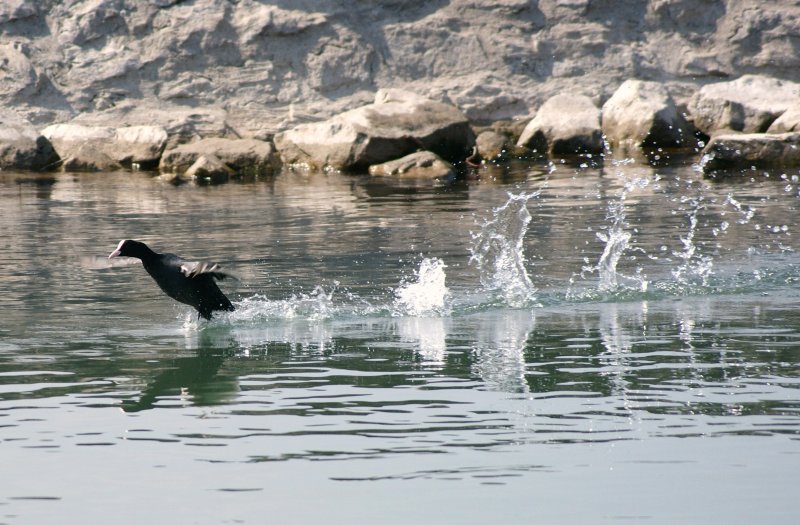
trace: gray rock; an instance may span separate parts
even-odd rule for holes
[[[162,172],[173,172],[182,173],[189,169],[201,156],[209,156],[213,155],[236,173],[245,174],[267,175],[272,174],[280,168],[280,161],[275,149],[271,143],[253,139],[206,138],[196,142],[180,145],[173,149],[166,151],[162,156],[159,167]]]
[[[703,150],[700,165],[703,172],[707,174],[713,174],[729,170],[746,169],[757,167],[780,166],[784,167],[800,165],[800,132],[778,134],[740,134],[718,135],[712,138]]]
[[[98,148],[92,143],[86,142],[77,145],[71,148],[67,157],[62,158],[62,169],[67,172],[82,172],[115,171],[121,169],[121,165],[107,154],[102,147]]]
[[[450,161],[461,160],[468,155],[474,143],[474,135],[467,119],[455,106],[426,99],[415,94],[393,90],[381,90],[376,95],[375,102],[338,115],[324,122],[304,124],[274,136],[275,144],[286,164],[302,164],[318,169],[329,168],[346,170],[361,169],[401,157],[418,149],[430,150]]]
[[[681,106],[700,85],[744,72],[800,81],[800,55],[794,50],[798,11],[795,0],[774,0],[757,4],[739,0],[662,0],[620,2],[577,0],[478,0],[466,2],[416,2],[393,0],[361,2],[342,0],[297,3],[250,0],[2,0],[0,8],[0,106],[13,107],[38,123],[66,122],[86,114],[96,114],[100,123],[118,128],[117,109],[148,104],[164,112],[192,109],[229,112],[229,123],[246,137],[259,128],[278,133],[308,119],[325,119],[369,101],[376,88],[396,86],[457,105],[470,119],[486,121],[527,115],[553,95],[574,89],[596,101],[606,100],[626,78],[646,78],[664,83]],[[168,125],[154,117],[136,124]]]
[[[166,130],[157,126],[133,126],[116,129],[108,126],[89,126],[78,124],[55,124],[44,129],[42,134],[50,140],[59,156],[66,162],[74,159],[64,166],[98,166],[104,164],[99,160],[106,157],[112,161],[115,169],[122,165],[143,164],[153,165],[157,163],[165,146],[167,139]],[[72,157],[89,154],[90,158],[86,163]]]
[[[0,169],[13,169],[38,171],[52,169],[58,166],[59,158],[49,141],[38,133],[32,125],[11,112],[5,111],[0,111]]]
[[[607,139],[613,146],[621,148],[666,147],[674,148],[683,146],[692,135],[690,126],[679,112],[672,98],[661,83],[636,80],[626,80],[602,107],[602,129]]]
[[[429,151],[420,151],[403,157],[398,159],[375,165],[370,166],[368,171],[370,175],[379,176],[394,176],[406,178],[443,178],[455,175],[454,166],[434,153]]]
[[[800,131],[800,104],[798,104],[790,107],[770,125],[766,133],[775,134],[796,131]]]
[[[29,96],[35,92],[38,79],[38,75],[28,55],[29,53],[27,46],[16,42],[12,43],[4,43],[0,42],[0,79],[0,99],[6,98],[13,102]]]
[[[597,154],[604,152],[604,146],[600,122],[600,111],[587,96],[573,94],[560,94],[551,98],[540,108],[535,117],[525,128],[516,145],[529,148],[540,154],[555,155],[572,155],[584,153]]]
[[[116,160],[124,165],[139,164],[153,165],[158,163],[166,145],[168,137],[164,128],[157,126],[128,126],[116,129],[114,140],[114,144],[116,151]]]
[[[200,183],[204,183],[217,184],[227,182],[234,173],[226,164],[213,154],[201,155],[186,171],[183,175],[186,178],[193,179]]]
[[[531,153],[529,149],[517,145],[511,136],[491,130],[487,130],[478,134],[476,141],[477,154],[483,159],[490,162],[502,162],[512,158],[516,158],[528,156]]]
[[[721,130],[730,130],[748,133],[757,133],[766,131],[773,122],[792,105],[800,104],[800,84],[788,81],[756,75],[745,75],[733,81],[705,85],[691,98],[688,108],[697,128],[708,135],[712,135]]]

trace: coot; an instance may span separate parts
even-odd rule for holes
[[[180,302],[194,307],[203,318],[210,320],[214,311],[234,311],[234,307],[228,298],[221,292],[215,281],[236,276],[223,270],[218,264],[202,262],[188,262],[171,253],[156,253],[145,244],[135,240],[122,240],[114,251],[109,255],[109,259],[118,256],[133,257],[141,260],[145,269],[167,295]]]

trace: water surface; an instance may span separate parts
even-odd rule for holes
[[[755,173],[741,181],[707,182],[688,165],[655,168],[622,161],[597,169],[565,165],[525,166],[450,185],[336,174],[283,173],[273,178],[210,186],[170,186],[146,173],[48,174],[0,173],[0,240],[4,246],[0,337],[0,523],[358,523],[484,523],[495,520],[553,523],[640,521],[651,523],[793,523],[800,517],[793,496],[800,466],[800,295],[797,290],[800,184],[795,173]],[[207,323],[163,295],[138,264],[107,265],[106,257],[122,238],[138,238],[161,250],[222,263],[243,278],[223,286],[239,309]]]

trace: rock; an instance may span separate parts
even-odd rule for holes
[[[162,172],[168,171],[181,173],[186,171],[202,156],[214,156],[235,172],[245,174],[269,175],[275,173],[280,167],[280,162],[274,147],[271,143],[253,139],[206,138],[196,142],[180,145],[173,149],[166,151],[162,156],[159,168]]]
[[[420,151],[403,157],[398,159],[375,165],[370,166],[368,171],[370,175],[379,176],[397,176],[407,178],[441,178],[455,176],[454,166],[434,153],[429,151]]]
[[[673,148],[683,146],[692,135],[689,125],[679,112],[672,98],[661,83],[636,80],[626,80],[602,107],[602,129],[611,145],[623,148],[664,147]]]
[[[114,171],[122,168],[121,164],[111,156],[115,154],[113,146],[115,131],[112,127],[86,126],[74,124],[58,124],[49,126],[41,132],[50,141],[62,161],[62,170],[67,171]]]
[[[59,158],[49,141],[38,133],[31,124],[10,112],[0,110],[0,169],[12,169],[40,171],[54,168],[58,166]]]
[[[0,10],[0,106],[13,108],[37,123],[68,122],[82,115],[112,113],[122,106],[151,105],[164,112],[192,109],[229,112],[229,123],[247,137],[255,128],[281,132],[312,116],[318,121],[368,102],[377,88],[395,86],[455,104],[471,119],[484,122],[527,115],[555,94],[575,89],[597,101],[606,100],[626,78],[645,78],[665,83],[678,104],[682,106],[700,85],[747,72],[800,81],[800,53],[795,52],[799,10],[795,0],[775,0],[757,3],[738,0],[661,0],[616,2],[593,0],[477,0],[461,2],[415,2],[392,0],[377,2],[265,2],[261,0],[2,0]],[[135,124],[162,124],[173,135],[165,121],[153,119]]]
[[[426,99],[415,94],[393,90],[379,90],[375,98],[375,102],[338,115],[326,121],[299,125],[291,130],[276,135],[274,140],[284,162],[288,164],[305,164],[315,168],[329,168],[347,170],[357,170],[398,158],[420,149],[432,151],[450,161],[464,160],[474,143],[474,135],[467,119],[455,106]]]
[[[17,43],[4,43],[0,39],[0,101],[4,98],[14,101],[30,97],[36,90],[38,76],[29,56],[27,46]]]
[[[800,104],[798,104],[790,107],[770,125],[766,133],[775,134],[796,131],[800,131]]]
[[[157,126],[133,126],[116,129],[109,126],[89,126],[78,124],[55,124],[44,129],[42,134],[50,140],[59,156],[65,161],[65,168],[71,166],[75,169],[85,165],[92,171],[107,163],[105,159],[112,161],[108,166],[118,169],[123,165],[130,166],[134,164],[153,165],[157,163],[165,146],[167,139],[166,130]],[[86,159],[75,158],[79,155],[88,155]]]
[[[710,84],[702,87],[690,100],[688,109],[694,121],[695,127],[709,136],[721,130],[740,131],[746,133],[757,133],[766,131],[776,119],[793,105],[800,104],[800,84],[788,81],[757,75],[745,75],[733,81]]]
[[[168,137],[164,128],[157,126],[129,126],[117,129],[114,138],[114,146],[117,153],[116,160],[125,165],[157,165],[164,150]]]
[[[514,140],[510,136],[491,130],[486,130],[477,135],[476,141],[477,153],[484,160],[492,162],[501,162],[513,158],[528,156],[531,152],[526,148],[516,145]]]
[[[112,158],[106,154],[102,147],[96,147],[92,142],[85,142],[74,147],[69,150],[69,155],[62,159],[62,169],[67,172],[79,172],[116,171],[123,167]]]
[[[800,165],[800,132],[778,134],[740,134],[718,135],[712,138],[703,150],[700,165],[703,172],[707,174],[728,170],[741,169],[749,169],[753,167],[780,166],[784,167]]]
[[[201,183],[217,184],[227,182],[234,173],[226,164],[213,154],[201,155],[186,171],[183,176],[186,178],[193,179]]]
[[[604,146],[600,122],[600,111],[588,97],[582,95],[560,94],[548,99],[539,110],[534,118],[525,128],[516,145],[529,148],[540,154],[557,155],[572,155],[584,153],[597,154],[604,152]]]

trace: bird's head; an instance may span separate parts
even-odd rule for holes
[[[119,256],[128,257],[133,257],[141,259],[146,256],[153,253],[152,250],[143,243],[135,240],[122,240],[114,251],[109,255],[108,259]]]

